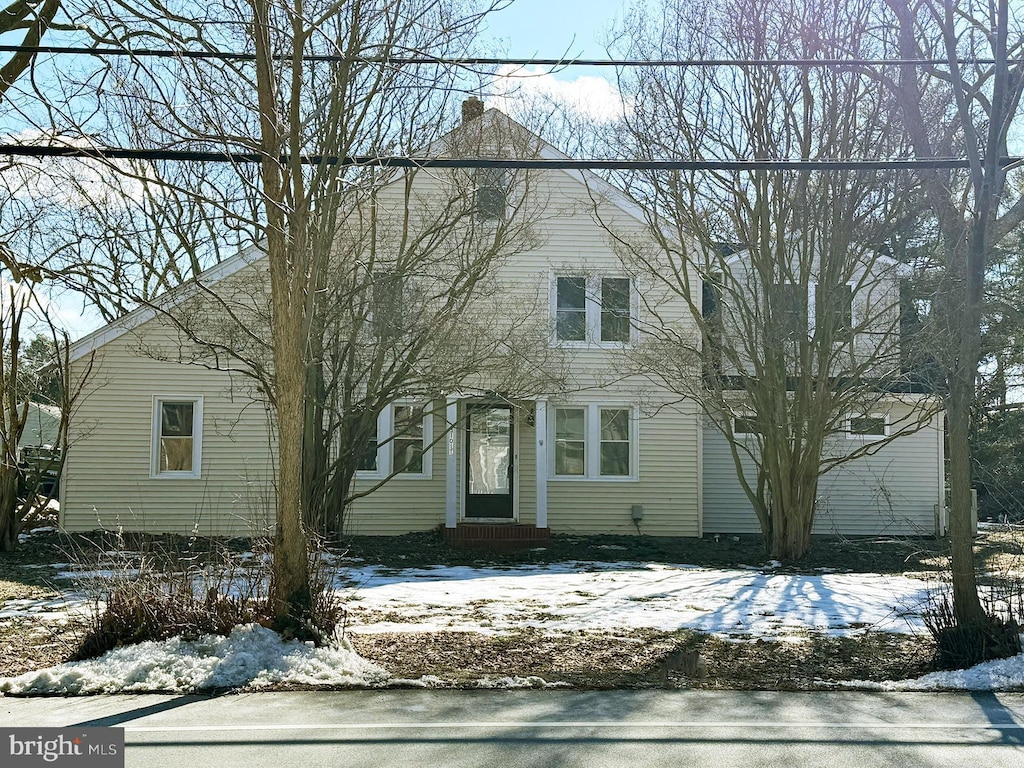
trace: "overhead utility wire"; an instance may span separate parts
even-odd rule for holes
[[[371,156],[304,155],[299,158],[300,163],[308,165],[331,165],[371,167],[418,168],[477,168],[603,170],[891,170],[919,168],[944,169],[970,168],[969,160],[954,158],[868,160],[768,160],[608,160],[469,158],[422,158],[402,156]],[[264,156],[257,152],[244,152],[97,148],[0,144],[0,155],[39,157],[62,157],[92,159],[166,160],[252,164],[263,162]],[[1000,162],[1005,166],[1021,162],[1022,158],[1004,157]],[[289,156],[281,156],[281,163],[289,162]]]
[[[567,67],[571,66],[670,67],[777,66],[816,67],[847,66],[896,66],[942,64],[949,63],[949,59],[801,59],[684,59],[662,60],[630,59],[619,60],[572,58],[444,57],[418,56],[360,56],[321,54],[304,54],[302,61],[313,62],[384,64],[394,66],[421,65],[444,65],[465,66],[506,65]],[[0,53],[59,54],[150,58],[205,59],[229,61],[255,61],[254,53],[153,49],[138,49],[107,47],[0,45]],[[981,64],[992,65],[996,63],[994,59],[976,58],[962,58],[955,61],[961,65]],[[281,61],[292,61],[292,55],[275,55],[273,59]],[[1024,63],[1024,58],[1007,62],[1011,64]]]

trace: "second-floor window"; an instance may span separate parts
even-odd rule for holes
[[[505,169],[497,168],[481,168],[476,171],[474,182],[474,207],[477,218],[484,220],[500,220],[506,218],[509,187],[508,173]]]
[[[404,327],[404,296],[405,282],[402,274],[391,270],[380,270],[373,273],[371,288],[371,300],[370,315],[375,334],[382,339],[393,338],[402,334]]]
[[[617,344],[629,343],[632,337],[633,315],[633,290],[632,281],[625,277],[585,276],[558,276],[555,280],[554,300],[555,338],[561,342],[591,342]]]
[[[823,314],[828,320],[827,332],[831,334],[831,341],[836,342],[849,342],[853,336],[853,287],[849,284],[845,283],[825,292],[822,285],[816,286],[817,298],[821,306],[816,322],[820,322],[820,318]]]
[[[776,342],[785,341],[796,341],[807,336],[808,328],[808,307],[806,286],[789,283],[777,283],[771,286],[771,293],[769,297],[769,311],[771,340]]]

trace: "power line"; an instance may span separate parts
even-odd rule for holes
[[[600,67],[658,67],[675,68],[741,66],[789,66],[811,68],[849,66],[915,66],[947,64],[951,61],[947,59],[857,59],[851,58],[817,59],[792,58],[788,59],[673,59],[669,60],[558,58],[462,57],[433,57],[424,55],[404,56],[361,56],[322,54],[304,54],[301,60],[311,62],[382,64],[391,66],[443,65],[456,66],[483,66],[504,65],[566,67],[577,66]],[[183,50],[139,49],[107,47],[0,45],[0,53],[58,54],[144,58],[203,59],[230,61],[255,61],[254,53]],[[995,65],[995,59],[979,58],[961,58],[954,61],[959,65]],[[275,55],[273,59],[279,61],[290,61],[293,57],[289,55]],[[1012,59],[1007,64],[1024,64],[1024,59]]]
[[[904,158],[884,160],[870,159],[845,159],[802,160],[786,159],[725,160],[645,160],[466,158],[454,158],[363,155],[359,156],[303,155],[298,162],[307,165],[333,165],[367,167],[414,168],[493,168],[551,170],[627,170],[682,171],[719,170],[723,171],[768,170],[802,171],[811,170],[906,170],[918,168],[933,169],[966,169],[970,167],[969,160],[957,158],[938,158],[924,159]],[[178,161],[216,163],[251,164],[263,162],[265,156],[257,152],[135,149],[113,147],[97,148],[0,144],[0,155],[115,160]],[[1022,157],[1005,157],[1000,160],[1004,166],[1021,163]],[[279,160],[285,163],[291,159],[283,155]]]

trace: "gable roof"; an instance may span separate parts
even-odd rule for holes
[[[166,292],[152,302],[137,308],[106,325],[90,333],[73,343],[69,350],[69,360],[73,362],[126,334],[164,312],[179,305],[196,294],[202,289],[212,286],[262,259],[265,253],[257,244],[247,248],[202,272],[195,277]]]
[[[208,288],[266,257],[263,250],[258,243],[205,270],[193,278],[163,294],[153,301],[132,311],[74,342],[69,351],[70,361],[75,361],[118,339],[156,317],[161,313],[181,304],[204,288]],[[562,168],[550,170],[561,173],[593,190],[610,203],[641,223],[648,224],[642,208],[634,203],[620,190],[592,171]],[[477,119],[485,130],[499,122],[529,138],[539,148],[538,159],[555,161],[573,159],[495,107],[489,108]],[[439,156],[450,147],[451,138],[465,130],[466,125],[460,125],[428,145],[427,156]]]

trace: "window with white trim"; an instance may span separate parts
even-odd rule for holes
[[[381,415],[378,415],[377,422],[372,434],[368,435],[361,452],[356,461],[356,470],[357,476],[376,476],[380,462],[379,455],[381,448],[378,441],[378,436],[380,431]]]
[[[393,405],[393,437],[391,446],[393,459],[392,464],[393,470],[400,474],[413,475],[423,475],[425,467],[424,456],[426,445],[424,438],[428,428],[429,419],[425,416],[423,408],[410,405]]]
[[[155,396],[153,407],[151,461],[151,476],[162,478],[199,478],[201,473],[202,418],[202,396]]]
[[[627,477],[631,475],[630,424],[630,412],[628,408],[600,408],[600,476],[612,476]]]
[[[590,404],[581,406],[574,405],[554,407],[550,428],[553,447],[551,471],[554,478],[603,479],[635,479],[637,458],[637,422],[635,408],[625,405]]]
[[[432,418],[428,407],[411,403],[396,403],[386,407],[378,417],[376,434],[369,439],[357,466],[356,478],[381,479],[394,475],[398,478],[429,479],[431,475]]]
[[[586,476],[586,408],[555,408],[554,474],[564,476]]]
[[[878,439],[888,435],[888,423],[886,417],[881,414],[860,414],[847,416],[846,425],[846,431],[848,439]]]
[[[621,345],[631,342],[635,307],[633,283],[629,277],[568,275],[555,277],[553,291],[553,307],[556,341]]]

